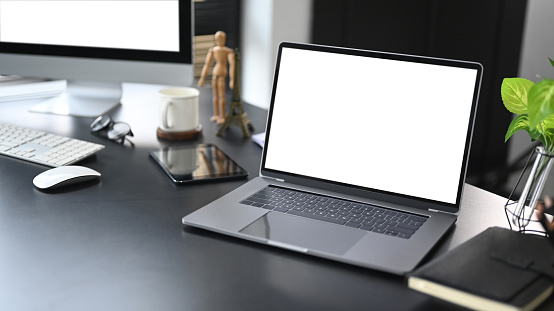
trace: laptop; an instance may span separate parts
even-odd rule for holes
[[[414,269],[453,225],[460,210],[483,67],[479,63],[354,49],[284,42],[278,49],[264,145],[259,175],[233,191],[183,218],[183,224],[281,248],[399,275],[403,275]]]

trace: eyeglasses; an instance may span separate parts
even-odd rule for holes
[[[122,122],[115,122],[108,116],[100,116],[93,121],[90,126],[91,128],[91,132],[99,134],[106,132],[105,136],[109,139],[123,144],[126,139],[132,144],[134,144],[125,137],[129,136],[133,137],[134,135],[131,130],[130,126],[126,123]]]

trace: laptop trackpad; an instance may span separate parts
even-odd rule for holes
[[[366,233],[363,231],[328,223],[275,212],[269,212],[240,231],[242,233],[269,240],[271,244],[300,251],[306,251],[311,250],[342,255],[361,239]]]

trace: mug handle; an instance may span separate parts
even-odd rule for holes
[[[167,128],[172,128],[173,126],[173,124],[169,122],[168,117],[168,110],[172,103],[168,100],[169,101],[165,101],[162,107],[162,122],[164,127]]]

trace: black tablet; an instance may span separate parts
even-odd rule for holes
[[[167,147],[150,152],[151,157],[171,179],[175,183],[179,184],[202,181],[207,181],[236,178],[243,178],[247,177],[248,173],[216,146],[211,144],[200,144],[196,146],[185,146]]]

